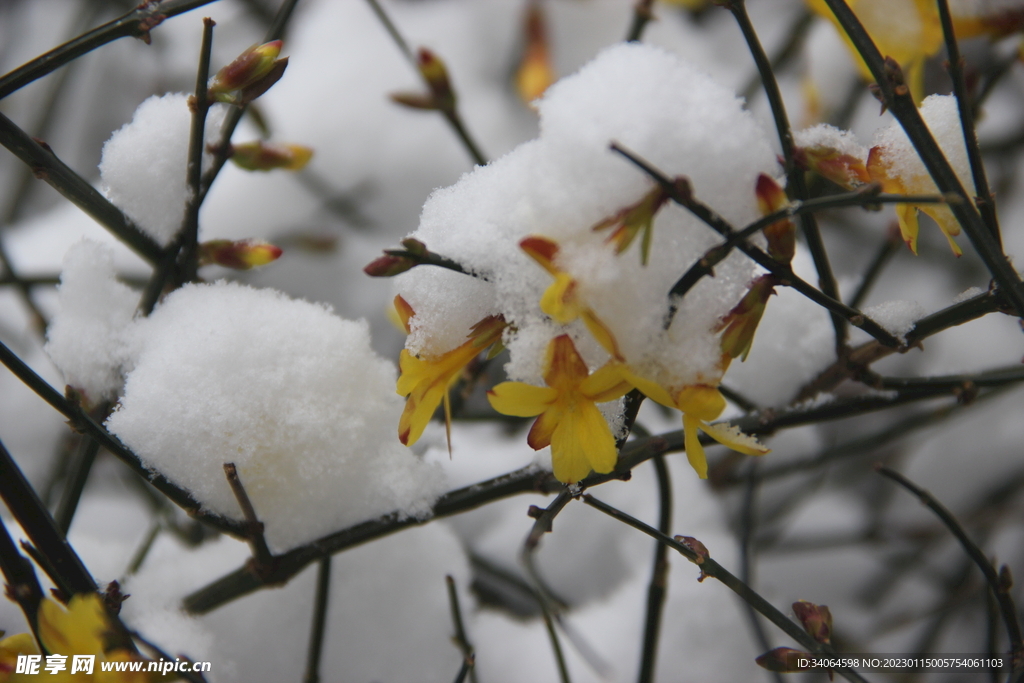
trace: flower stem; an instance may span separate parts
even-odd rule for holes
[[[308,648],[306,669],[303,679],[303,683],[320,683],[320,669],[322,649],[325,631],[326,617],[328,609],[331,575],[331,555],[319,559],[317,571],[317,580],[311,631]]]
[[[669,572],[668,545],[656,544],[650,582],[648,588],[644,635],[638,683],[650,683],[654,681],[655,665]],[[667,464],[663,455],[659,454],[652,459],[657,477],[659,501],[659,516],[658,531],[667,536],[671,530],[672,512],[672,500],[671,479]]]

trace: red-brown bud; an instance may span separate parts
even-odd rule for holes
[[[242,169],[253,171],[267,171],[275,169],[300,170],[306,165],[313,155],[313,150],[304,146],[291,144],[281,145],[275,145],[267,144],[261,141],[231,145],[231,161]]]
[[[218,71],[211,81],[209,88],[209,95],[211,99],[224,102],[235,102],[235,97],[231,94],[254,85],[269,75],[279,63],[288,60],[278,60],[282,45],[281,39],[260,45],[255,45],[247,49],[232,62]],[[279,67],[282,74],[284,67]]]
[[[215,264],[238,270],[247,270],[270,263],[280,257],[282,253],[282,249],[272,244],[259,240],[250,240],[234,241],[221,239],[207,241],[199,245],[198,256],[200,266]]]
[[[831,638],[832,628],[832,616],[827,606],[814,604],[808,601],[801,600],[792,604],[793,611],[804,627],[808,634],[818,642],[828,644]]]

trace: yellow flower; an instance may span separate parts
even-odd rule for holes
[[[465,343],[436,357],[420,358],[403,349],[400,355],[400,375],[397,382],[397,394],[408,397],[399,424],[399,438],[404,445],[412,445],[419,439],[438,406],[443,402],[445,410],[446,424],[450,429],[450,413],[449,390],[459,378],[463,368],[483,350],[499,340],[506,324],[502,316],[489,316],[474,325]],[[395,301],[395,306],[401,321],[408,332],[408,322],[414,312],[405,300],[398,296]]]
[[[550,85],[557,80],[550,56],[544,12],[539,2],[533,2],[528,6],[524,30],[526,41],[523,56],[515,75],[516,89],[522,101],[528,104],[541,97]]]
[[[958,258],[963,252],[954,239],[961,231],[959,223],[948,206],[944,204],[913,204],[899,203],[895,209],[902,237],[912,252],[916,255],[919,230],[918,211],[924,212],[934,220],[946,237],[953,252]],[[913,177],[903,177],[893,172],[884,148],[876,146],[870,150],[867,165],[867,169],[873,181],[880,183],[885,192],[895,194],[924,194],[938,192],[933,182],[929,176]]]
[[[618,366],[620,376],[657,403],[683,412],[684,445],[688,461],[701,479],[707,478],[708,469],[704,450],[699,440],[698,432],[702,431],[719,443],[746,455],[762,455],[770,451],[752,437],[744,434],[735,426],[709,423],[720,415],[726,406],[725,399],[716,387],[704,384],[685,386],[673,394],[657,383],[638,376],[625,366]]]
[[[606,242],[616,244],[616,253],[623,253],[639,233],[643,233],[641,244],[641,265],[647,265],[653,230],[653,222],[655,215],[669,199],[668,193],[659,186],[645,194],[639,201],[624,208],[593,226],[592,231],[614,228]]]
[[[558,268],[555,263],[559,250],[558,244],[548,238],[537,236],[524,238],[520,243],[520,247],[550,274],[555,278],[555,282],[545,291],[540,300],[540,309],[559,324],[566,325],[581,317],[589,331],[607,352],[620,361],[623,358],[616,341],[610,330],[596,315],[580,296],[578,282],[572,276]]]
[[[64,657],[59,662],[64,668],[51,672],[46,670],[47,662],[46,656],[37,661],[38,669],[35,673],[16,673],[18,655],[42,655],[39,647],[30,634],[19,634],[0,641],[0,683],[18,683],[37,680],[43,674],[44,680],[65,683],[80,681],[95,681],[99,683],[144,683],[161,679],[160,672],[136,671],[103,671],[101,664],[105,662],[135,662],[146,661],[133,651],[120,646],[100,596],[94,593],[73,595],[66,608],[49,598],[42,600],[38,612],[38,637],[48,654]],[[92,669],[72,671],[75,666],[74,655],[93,655]]]
[[[901,65],[915,102],[920,102],[924,94],[924,65],[927,58],[937,53],[943,42],[942,28],[934,0],[848,0],[848,4],[861,22],[883,56],[892,57]],[[809,7],[818,14],[832,21],[848,46],[863,77],[870,82],[874,80],[868,68],[839,24],[824,0],[807,0]]]
[[[538,416],[528,436],[528,444],[536,450],[551,445],[554,476],[563,483],[576,483],[591,472],[606,473],[613,471],[617,458],[615,441],[607,422],[595,404],[618,399],[631,389],[613,365],[608,364],[591,374],[568,335],[562,335],[549,342],[546,355],[544,379],[548,387],[540,387],[519,382],[503,382],[488,392],[488,398],[493,408],[503,414],[524,417]]]

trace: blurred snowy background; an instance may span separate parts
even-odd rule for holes
[[[700,481],[679,455],[670,456],[674,505],[671,533],[699,538],[716,558],[786,613],[796,599],[830,606],[837,650],[852,652],[1005,652],[1007,646],[979,573],[929,511],[870,468],[879,460],[902,472],[951,508],[989,556],[1024,577],[1024,433],[1020,390],[1010,386],[972,396],[946,395],[848,419],[790,428],[764,439],[773,451],[758,462],[758,485],[749,485],[750,461],[711,447],[712,480]],[[213,267],[200,271],[204,281],[224,278],[330,306],[342,318],[367,320],[367,330],[340,330],[394,363],[405,338],[387,319],[393,283],[367,277],[361,268],[415,230],[430,192],[453,184],[475,164],[440,115],[399,107],[388,95],[422,88],[418,75],[364,0],[300,0],[284,36],[287,74],[254,105],[274,140],[310,146],[315,156],[303,172],[250,173],[227,164],[201,208],[201,240],[262,238],[285,249],[278,262],[244,273]],[[544,624],[517,558],[532,523],[526,510],[551,499],[527,493],[350,549],[334,557],[321,678],[326,681],[450,681],[459,669],[444,576],[455,578],[482,683],[557,680],[558,673]],[[211,682],[298,680],[305,670],[316,568],[199,617],[181,612],[182,598],[241,566],[250,555],[245,543],[202,529],[103,451],[88,480],[67,538],[101,585],[117,578],[128,595],[121,617],[167,651],[213,662]],[[151,45],[129,38],[113,41],[1,100],[0,111],[97,187],[102,146],[151,95],[193,91],[204,15],[215,19],[214,70],[262,38],[277,7],[268,0],[220,0],[167,20],[152,31]],[[565,606],[563,643],[573,681],[627,681],[637,676],[654,542],[577,501],[560,514],[540,550],[540,570]],[[0,292],[0,339],[58,389],[68,381],[46,355],[35,311],[49,321],[62,305],[110,317],[108,329],[130,325],[101,300],[58,301],[56,278],[76,260],[65,256],[84,236],[111,247],[110,268],[121,284],[141,288],[150,266],[8,154],[0,156],[0,245],[14,274],[30,283],[31,309],[8,271]],[[446,61],[465,125],[490,160],[538,136],[538,116],[515,89],[514,76],[524,52],[527,0],[381,0],[411,47],[427,46]],[[853,132],[864,147],[893,120],[870,95],[836,29],[798,0],[750,0],[747,7],[769,55],[782,55],[777,72],[795,130],[828,121]],[[795,644],[765,621],[755,630],[748,608],[716,580],[696,581],[697,567],[673,555],[657,666],[658,680],[743,681],[773,679],[753,659],[772,647]],[[443,423],[432,423],[391,498],[325,487],[305,513],[315,518],[321,502],[350,495],[375,516],[419,495],[426,498],[549,459],[527,447],[519,423],[479,419],[488,410],[479,390],[467,399],[469,419],[453,422],[449,458]],[[769,304],[748,360],[733,363],[725,383],[758,406],[782,408],[836,358],[829,315],[792,290],[781,288]],[[979,130],[1009,257],[1024,253],[1021,147],[1024,142],[1024,73],[1012,38],[964,42],[969,74],[979,84],[1000,73],[980,112]],[[671,52],[742,96],[776,155],[781,150],[752,59],[731,14],[720,7],[658,2],[642,40]],[[899,245],[860,307],[910,321],[988,289],[990,276],[963,236],[964,256],[954,259],[940,231],[923,224],[918,257]],[[0,374],[0,437],[45,502],[57,507],[78,442],[61,417],[9,372]],[[993,312],[871,366],[886,378],[955,375],[1018,366],[1024,353],[1018,320]],[[90,28],[131,9],[131,3],[95,0],[7,0],[0,4],[0,71],[6,72]],[[625,36],[634,16],[633,0],[543,0],[551,64],[557,76],[568,76]],[[849,301],[896,224],[891,206],[875,213],[851,208],[821,215],[823,235],[844,300]],[[332,402],[305,416],[313,426],[358,413],[393,434],[396,396],[364,398],[360,385],[322,389]],[[657,492],[652,463],[644,463],[628,482],[606,483],[591,493],[651,524],[657,524]],[[637,423],[654,435],[679,429],[678,418],[648,401]],[[268,411],[300,400],[305,386],[325,384],[316,365],[294,381],[295,395],[267,397]],[[183,406],[175,421],[194,412],[192,378],[155,389]],[[950,93],[940,51],[925,63],[926,92]],[[332,430],[312,444],[319,464],[354,441]],[[278,334],[292,356],[303,356],[303,341],[253,323],[253,347]],[[167,437],[170,450],[202,448],[187,422]],[[204,345],[197,332],[166,321],[171,346]],[[312,538],[358,521],[341,514],[299,531]],[[26,630],[16,604],[2,601],[0,631]],[[793,267],[808,282],[817,283],[813,262],[801,243]],[[876,391],[850,379],[822,402]],[[260,129],[246,116],[233,140],[256,139]],[[990,680],[980,674],[935,674],[929,680]],[[239,362],[275,364],[275,355],[255,353]],[[503,380],[500,362],[488,367],[486,383]],[[109,278],[96,285],[97,298],[115,289]],[[383,363],[366,347],[358,363]],[[249,391],[241,381],[224,395]],[[855,330],[852,345],[869,340]]]

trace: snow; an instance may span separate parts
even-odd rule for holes
[[[865,162],[867,158],[867,149],[859,143],[856,137],[852,132],[839,129],[829,124],[819,124],[794,133],[794,141],[797,146],[809,148],[818,147],[830,148]]]
[[[59,309],[48,328],[46,350],[53,362],[62,370],[67,384],[83,392],[88,402],[94,404],[115,398],[123,382],[121,370],[128,357],[122,338],[124,330],[131,324],[140,294],[116,280],[113,253],[110,248],[85,238],[72,247],[65,258],[59,290]]]
[[[951,95],[931,95],[921,102],[920,113],[929,130],[970,196],[974,196],[975,191],[955,97]],[[904,183],[907,193],[936,193],[937,189],[920,158],[900,125],[894,122],[876,134],[874,145],[883,151],[889,175],[898,177]]]
[[[190,129],[192,117],[187,104],[187,94],[170,93],[163,96],[152,96],[139,105],[131,122],[114,132],[103,148],[100,172],[104,194],[146,233],[164,247],[173,240],[181,226],[189,193],[186,176]],[[224,105],[214,105],[207,114],[205,138],[207,143],[216,141],[226,112]],[[208,151],[204,153],[204,166],[211,163],[212,155]]]
[[[407,516],[423,517],[445,485],[442,475],[399,444],[393,433],[403,403],[394,393],[395,367],[371,351],[366,323],[343,320],[322,305],[293,300],[277,292],[221,282],[210,285],[188,285],[168,296],[149,318],[140,319],[126,337],[135,355],[120,404],[106,425],[153,468],[187,489],[210,511],[240,520],[242,514],[224,476],[223,463],[234,462],[272,549],[285,550],[351,524],[395,510]]]
[[[913,330],[917,321],[925,315],[925,310],[917,301],[907,301],[897,300],[880,303],[863,309],[862,313],[879,324],[885,330],[897,337],[901,343],[905,343],[907,334]]]
[[[445,279],[458,288],[458,302],[473,314],[456,315],[419,309],[408,347],[431,355],[444,352],[468,333],[473,317],[485,312],[503,315],[515,330],[506,341],[512,357],[506,368],[510,378],[539,383],[546,344],[556,335],[569,332],[582,356],[593,367],[609,358],[578,321],[564,328],[547,321],[537,303],[553,279],[517,246],[525,236],[540,235],[561,245],[555,266],[575,278],[583,299],[614,334],[627,361],[670,386],[710,380],[720,374],[718,342],[710,328],[740,299],[754,269],[749,259],[736,255],[716,267],[715,277],[704,280],[685,298],[670,330],[660,329],[669,304],[667,293],[682,272],[720,239],[703,223],[679,207],[667,206],[656,218],[650,264],[641,266],[637,244],[618,256],[605,242],[607,233],[593,233],[591,226],[637,200],[652,188],[649,178],[607,147],[613,140],[638,153],[669,174],[690,176],[695,193],[738,226],[758,217],[753,187],[758,173],[778,171],[768,138],[733,94],[696,69],[663,50],[637,43],[609,47],[578,73],[554,84],[539,103],[541,135],[491,164],[467,174],[457,184],[435,192],[424,207],[419,228],[412,236],[493,283],[487,288],[471,278]],[[439,277],[420,268],[397,277],[396,290],[409,301],[426,295]]]

